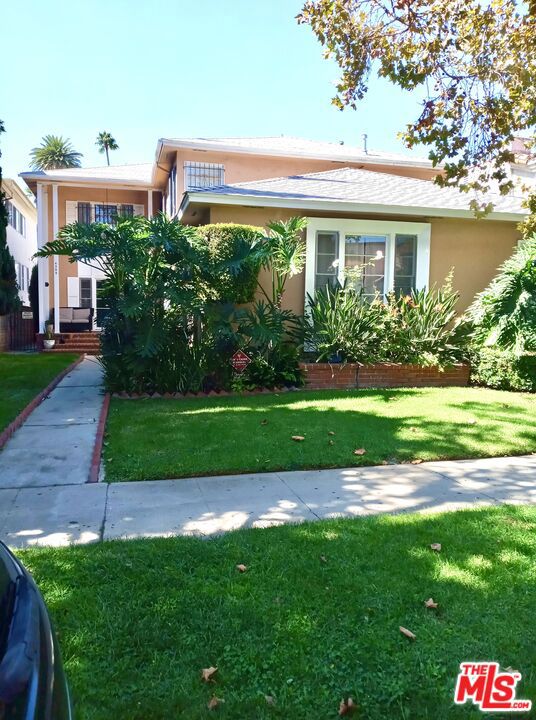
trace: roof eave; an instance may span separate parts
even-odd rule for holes
[[[132,187],[138,189],[155,189],[152,182],[148,182],[139,180],[124,178],[126,179],[79,176],[52,176],[40,173],[28,172],[23,172],[18,175],[26,182],[43,182],[48,184],[61,183],[70,183],[84,185],[111,185],[125,187]]]
[[[272,207],[302,210],[319,210],[331,212],[352,212],[435,217],[475,219],[474,211],[459,209],[362,203],[322,200],[286,198],[278,198],[263,196],[235,195],[227,195],[216,193],[204,192],[200,193],[185,193],[179,209],[179,219],[183,216],[190,204],[203,204],[236,205],[252,207]],[[490,212],[484,219],[519,222],[527,213],[499,212]]]
[[[440,171],[442,166],[435,166],[428,160],[395,159],[381,158],[365,154],[361,156],[343,155],[335,157],[327,153],[314,153],[258,148],[245,148],[230,144],[210,143],[212,142],[201,143],[161,138],[158,143],[157,150],[167,146],[171,148],[201,150],[216,152],[229,152],[233,153],[275,157],[285,157],[322,160],[342,163],[346,162],[420,168]]]

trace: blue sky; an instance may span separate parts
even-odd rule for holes
[[[294,0],[152,0],[146,3],[139,0],[27,0],[2,7],[2,43],[4,72],[0,89],[0,115],[8,130],[1,140],[3,175],[13,176],[29,168],[29,152],[47,132],[70,137],[76,149],[84,154],[83,165],[94,166],[106,163],[93,144],[98,131],[107,129],[116,137],[121,149],[111,155],[114,164],[152,161],[158,137],[258,135],[292,135],[357,144],[365,131],[369,137],[369,147],[394,151],[405,151],[395,134],[420,112],[415,95],[403,94],[385,81],[373,80],[370,92],[357,111],[338,111],[330,104],[338,69],[323,58],[321,47],[308,26],[298,26],[294,18],[302,4]]]

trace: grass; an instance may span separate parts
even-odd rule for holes
[[[13,421],[29,402],[57,376],[60,372],[77,358],[77,354],[51,354],[42,353],[38,354],[0,354],[0,432]]]
[[[113,400],[108,420],[105,450],[107,479],[111,481],[140,480],[217,474],[350,466],[421,460],[451,459],[521,454],[536,450],[536,396],[476,388],[427,388],[339,392],[331,391],[185,400],[152,399],[148,400]],[[292,435],[305,436],[304,442],[292,442]],[[360,447],[367,451],[362,457],[352,454]]]
[[[453,706],[452,697],[459,663],[465,660],[494,660],[523,674],[517,697],[536,701],[536,649],[532,631],[536,609],[536,508],[501,507],[436,515],[407,515],[333,521],[231,533],[214,539],[175,538],[106,543],[57,549],[33,549],[19,553],[39,583],[56,623],[79,720],[140,720],[222,718],[230,719],[337,719],[340,698],[350,695],[359,705],[358,718],[440,720],[482,716],[476,708]],[[200,669],[217,666],[216,683],[207,685],[200,681]],[[214,712],[207,710],[207,703],[213,694],[226,701]],[[416,633],[414,643],[400,635],[400,624]],[[440,604],[437,610],[427,610],[422,602],[430,596]],[[442,552],[434,553],[429,545],[442,542]],[[243,575],[235,569],[239,562],[248,566]],[[266,704],[265,695],[275,698],[274,706]]]

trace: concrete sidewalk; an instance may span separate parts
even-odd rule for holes
[[[399,465],[330,470],[289,472],[110,484],[65,484],[44,488],[28,487],[0,490],[0,537],[12,546],[61,545],[113,539],[181,535],[185,534],[206,536],[247,526],[257,527],[333,517],[356,517],[388,512],[441,511],[503,503],[536,504],[536,455],[522,457],[424,463],[420,465]]]
[[[62,379],[56,387],[29,416],[21,428],[17,430],[0,453],[0,489],[15,489],[19,488],[82,484],[87,482],[98,422],[103,401],[102,378],[102,367],[95,358],[87,357]],[[5,503],[0,501],[0,517]]]

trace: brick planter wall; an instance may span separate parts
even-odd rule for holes
[[[8,334],[9,330],[9,326],[8,321],[9,319],[7,315],[0,315],[0,352],[8,351],[9,345],[9,336]]]
[[[314,363],[301,363],[300,366],[305,374],[306,386],[309,389],[349,389],[357,387],[357,378],[359,365],[351,363],[346,364]]]
[[[458,386],[468,386],[470,371],[469,365],[457,364],[442,371],[436,367],[425,367],[410,364],[382,363],[363,365],[356,364],[302,363],[301,367],[305,374],[307,389],[391,388],[395,387]]]
[[[378,363],[379,364],[364,365],[360,366],[358,376],[358,387],[363,388],[417,387],[435,386],[439,387],[448,386],[467,386],[469,381],[470,367],[464,364],[457,364],[442,371],[436,367],[424,367],[410,364]]]

